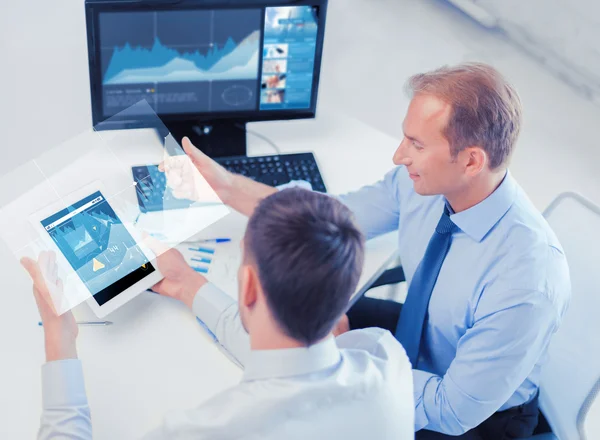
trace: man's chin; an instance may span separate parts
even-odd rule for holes
[[[416,183],[413,183],[413,187],[415,192],[420,195],[423,196],[424,196],[433,195],[425,189],[420,185]]]

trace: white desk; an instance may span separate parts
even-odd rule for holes
[[[93,416],[95,440],[136,438],[159,424],[166,411],[190,408],[239,381],[241,373],[207,338],[188,309],[178,302],[145,292],[109,317],[116,325],[104,328],[81,327],[78,341],[79,355],[84,365],[87,390]],[[0,261],[4,284],[4,305],[0,319],[0,346],[2,350],[2,362],[0,368],[0,412],[3,416],[0,425],[0,438],[34,438],[39,422],[41,403],[40,365],[44,362],[42,330],[37,326],[38,316],[31,290],[30,280],[4,245],[0,245]],[[269,137],[285,152],[314,151],[329,191],[339,193],[354,189],[381,178],[392,166],[391,157],[396,145],[395,140],[355,120],[339,116],[321,109],[318,120],[253,124],[249,128]],[[391,257],[396,247],[396,235],[390,234],[369,243],[367,260],[361,283],[374,276]],[[273,153],[271,147],[259,138],[249,135],[249,155]],[[83,315],[86,308],[78,307],[76,314]]]

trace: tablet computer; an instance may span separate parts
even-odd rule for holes
[[[57,254],[57,263],[69,268],[87,291],[86,296],[89,305],[96,315],[101,318],[107,315],[155,284],[163,278],[155,264],[155,255],[138,239],[134,238],[137,234],[133,227],[123,222],[98,185],[93,185],[71,195],[35,214],[29,219],[39,230],[43,238]]]

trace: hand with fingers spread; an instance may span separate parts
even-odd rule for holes
[[[62,292],[62,282],[57,276],[56,255],[52,252],[41,252],[37,262],[29,258],[21,258],[21,263],[33,280],[33,292],[43,325],[45,337],[46,361],[50,361],[77,358],[76,343],[78,332],[77,324],[71,311],[58,315],[52,301],[49,288],[55,289],[58,293]]]

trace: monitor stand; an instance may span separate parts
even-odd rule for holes
[[[205,122],[164,122],[170,132],[177,142],[181,143],[183,137],[187,136],[194,145],[210,157],[237,156],[246,156],[246,126],[245,122],[233,121]]]

